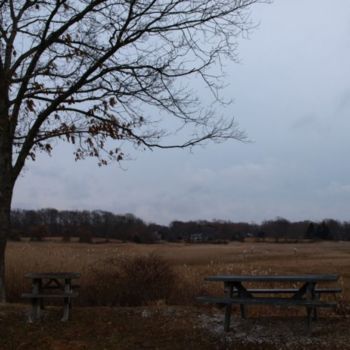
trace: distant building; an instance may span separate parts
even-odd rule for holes
[[[208,241],[209,238],[207,234],[201,233],[194,233],[196,234],[191,234],[190,237],[190,242],[191,242],[195,243]]]

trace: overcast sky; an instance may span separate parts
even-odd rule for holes
[[[292,220],[331,218],[350,221],[350,136],[350,0],[275,0],[272,5],[259,5],[253,9],[253,19],[261,24],[250,36],[249,40],[241,40],[239,49],[240,63],[227,65],[225,82],[230,85],[224,91],[225,97],[234,98],[234,105],[221,112],[235,115],[242,129],[246,130],[252,143],[244,144],[232,141],[220,145],[211,144],[188,151],[183,150],[132,152],[133,160],[100,168],[93,159],[75,163],[70,146],[59,144],[51,157],[41,154],[36,162],[28,162],[25,170],[16,185],[13,204],[14,208],[101,209],[119,213],[133,213],[148,222],[168,223],[173,220],[222,219],[234,221],[260,221],[280,216]]]

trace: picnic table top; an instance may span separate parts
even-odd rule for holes
[[[209,276],[205,278],[206,281],[237,282],[298,282],[318,282],[337,281],[339,277],[337,274],[304,274],[302,275],[225,275]]]
[[[36,279],[74,279],[78,278],[82,275],[81,274],[76,272],[32,272],[25,274],[26,279],[27,278]]]

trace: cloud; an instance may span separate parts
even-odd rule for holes
[[[317,192],[319,196],[325,197],[335,197],[340,199],[341,198],[347,197],[350,202],[350,184],[346,184],[340,183],[336,181],[331,181],[329,184],[322,188],[319,188]]]
[[[346,117],[344,116],[348,117],[350,112],[350,89],[349,87],[346,89],[338,96],[338,100],[335,107],[335,117],[337,118]]]

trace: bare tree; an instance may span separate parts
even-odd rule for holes
[[[64,140],[76,145],[74,154],[77,160],[90,156],[97,157],[99,164],[105,164],[112,159],[121,160],[124,156],[120,141],[126,141],[146,149],[155,148],[189,147],[208,140],[244,139],[244,134],[238,130],[233,119],[220,118],[211,110],[202,108],[197,97],[188,87],[189,78],[194,79],[200,78],[210,89],[216,100],[221,86],[209,67],[219,64],[222,57],[226,56],[235,60],[237,36],[251,27],[249,12],[252,5],[266,0],[41,0],[0,0],[0,299],[5,300],[4,277],[4,254],[10,227],[10,210],[14,185],[28,157],[34,159],[37,151],[51,152],[54,138]],[[169,117],[173,128],[181,131],[183,139],[174,144],[163,144],[164,136],[169,136]]]

